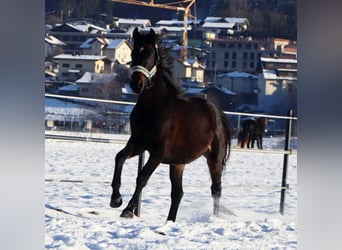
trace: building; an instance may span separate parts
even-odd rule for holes
[[[122,87],[120,83],[116,80],[116,74],[102,73],[98,74],[98,73],[85,72],[81,78],[76,81],[76,83],[79,87],[79,95],[82,97],[94,98],[105,99],[110,99],[118,95],[122,94]]]
[[[88,38],[85,42],[81,44],[80,48],[84,51],[82,54],[87,55],[94,55],[105,56],[112,60],[112,61],[116,60],[121,64],[126,64],[131,61],[131,53],[132,49],[129,43],[124,39],[110,39],[102,37],[98,37],[94,38]]]
[[[88,23],[78,24],[68,23],[64,23],[60,25],[57,25],[48,31],[47,34],[54,36],[65,43],[66,45],[64,49],[64,53],[81,53],[80,46],[85,40],[91,37],[103,36],[107,34],[107,30],[101,27]]]
[[[133,18],[135,19],[126,18],[122,18],[114,17],[113,20],[113,24],[114,28],[117,28],[125,30],[133,30],[137,27],[143,28],[150,27],[151,27],[151,23],[149,19],[141,19]]]
[[[260,91],[258,84],[258,76],[244,72],[235,71],[231,72],[217,75],[215,81],[215,85],[228,89],[236,94],[236,105],[243,105],[245,104],[258,105],[258,95]]]
[[[248,19],[246,18],[223,17],[222,17],[208,17],[204,19],[202,23],[198,29],[202,31],[202,35],[203,39],[214,39],[222,37],[231,36],[237,36],[244,33],[248,28],[249,24]]]
[[[59,81],[75,81],[81,77],[85,72],[102,73],[112,73],[113,64],[112,60],[105,56],[87,55],[78,55],[65,54],[61,54],[52,58],[58,62],[58,75],[57,77]]]
[[[210,47],[210,53],[207,57],[206,62],[207,69],[206,74],[207,81],[213,81],[215,75],[235,71],[241,71],[254,74],[260,70],[260,57],[271,57],[275,56],[274,41],[273,39],[253,39],[249,37],[241,38],[228,37],[224,39],[212,39],[208,40]]]
[[[271,58],[261,57],[262,71],[260,75],[259,84],[260,89],[259,100],[259,106],[262,106],[267,111],[275,113],[286,114],[288,109],[292,108],[296,111],[297,103],[297,59]]]
[[[45,35],[45,59],[50,58],[58,54],[63,53],[64,50],[63,50],[66,45],[65,43],[55,37],[51,35]]]
[[[180,59],[175,59],[173,62],[173,75],[177,81],[181,82],[181,80],[188,79],[197,82],[202,85],[204,84],[204,73],[205,67],[196,59],[198,58],[191,58],[184,61],[183,60],[179,58]]]

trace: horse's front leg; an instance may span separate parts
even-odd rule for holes
[[[121,184],[121,176],[123,165],[126,160],[127,159],[132,157],[143,152],[143,150],[136,147],[134,145],[130,140],[125,147],[118,153],[117,154],[115,158],[115,168],[112,182],[111,186],[112,186],[113,191],[111,196],[110,207],[115,208],[119,207],[122,203],[122,199],[121,195],[119,191]]]
[[[185,165],[183,164],[179,164],[181,165],[170,165],[170,178],[172,187],[171,192],[171,205],[167,219],[168,221],[172,220],[171,221],[175,222],[178,209],[181,200],[183,196],[182,180],[183,172]]]
[[[126,208],[122,211],[121,217],[132,218],[133,218],[134,214],[134,212],[137,208],[138,207],[139,197],[142,191],[142,190],[146,185],[150,177],[161,161],[156,159],[151,158],[151,155],[149,159],[143,168],[138,175],[136,181],[136,188],[134,193]]]

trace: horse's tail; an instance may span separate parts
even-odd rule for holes
[[[221,114],[221,119],[225,134],[227,146],[226,154],[223,160],[223,168],[225,168],[226,163],[229,158],[230,154],[231,145],[232,133],[232,127],[230,122],[226,116],[222,111]]]

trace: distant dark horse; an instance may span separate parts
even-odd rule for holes
[[[265,130],[267,127],[267,118],[265,117],[261,117],[259,118],[251,119],[247,119],[243,121],[242,127],[242,131],[239,132],[238,137],[238,145],[239,143],[242,149],[246,144],[248,148],[254,148],[255,140],[257,143],[257,148],[259,149],[263,149],[263,137]]]
[[[160,46],[159,37],[152,29],[148,32],[141,33],[136,28],[133,33],[133,43],[131,73],[131,87],[134,92],[139,94],[137,102],[130,116],[131,135],[125,147],[115,157],[115,169],[112,184],[113,192],[111,198],[110,206],[115,208],[122,204],[122,198],[119,191],[121,183],[121,174],[123,165],[126,159],[140,154],[147,150],[149,154],[149,159],[138,175],[136,181],[136,189],[126,208],[122,212],[121,217],[132,218],[135,210],[137,209],[139,196],[143,188],[154,171],[160,163],[170,164],[169,171],[171,183],[171,205],[167,219],[175,222],[179,204],[183,195],[182,182],[183,171],[186,164],[203,155],[206,157],[212,181],[211,192],[214,202],[214,214],[218,215],[219,207],[219,199],[221,195],[221,177],[226,161],[229,157],[231,136],[230,131],[230,124],[224,114],[218,110],[216,106],[207,100],[199,97],[186,98],[180,88],[173,80],[171,70],[166,51]],[[198,177],[206,179],[203,175]]]

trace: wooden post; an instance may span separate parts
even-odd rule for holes
[[[284,156],[283,165],[282,182],[281,189],[280,208],[280,212],[283,216],[284,215],[284,211],[285,201],[286,190],[288,189],[287,178],[288,158],[289,156],[287,152],[285,152]],[[291,136],[292,124],[293,111],[291,108],[288,112],[288,117],[292,117],[289,119],[288,120],[286,128],[285,140],[284,151],[288,151],[290,148],[290,140]]]
[[[144,165],[145,152],[143,152],[143,153],[139,155],[138,168],[138,176],[141,171]],[[142,195],[140,192],[138,206],[135,210],[134,213],[136,216],[140,216],[141,204],[141,195]]]

